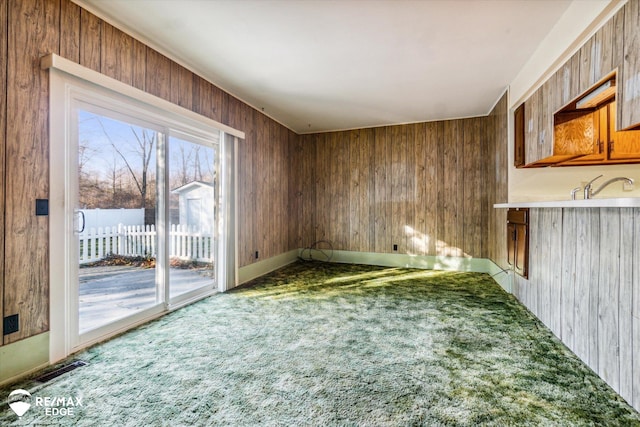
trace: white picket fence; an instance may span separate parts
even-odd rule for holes
[[[103,227],[87,229],[79,235],[80,257],[80,265],[100,260],[111,254],[127,256],[143,256],[156,257],[156,230],[155,225],[135,226],[127,226],[120,224],[116,227]],[[214,250],[213,235],[209,232],[202,232],[186,225],[172,224],[170,228],[170,257],[207,262],[213,262]]]

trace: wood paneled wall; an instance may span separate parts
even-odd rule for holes
[[[488,239],[489,199],[487,176],[494,176],[494,153],[491,161],[487,163],[488,150],[500,148],[494,143],[488,144],[488,124],[501,122],[495,118],[483,117],[468,119],[422,123],[327,133],[303,135],[295,148],[294,158],[301,167],[291,189],[299,213],[292,244],[302,248],[322,239],[332,241],[334,249],[365,252],[394,253],[393,244],[397,245],[397,252],[402,254],[487,257],[489,253]],[[501,100],[500,107],[506,117],[506,100]]]
[[[20,314],[20,332],[4,336],[4,343],[10,343],[48,330],[49,308],[49,234],[47,218],[34,216],[35,198],[48,198],[49,184],[48,100],[48,73],[39,68],[40,59],[44,54],[54,53],[128,84],[245,132],[247,139],[239,144],[239,262],[242,267],[255,261],[255,252],[259,251],[260,259],[268,258],[298,247],[291,246],[289,214],[290,206],[288,186],[291,166],[290,151],[298,142],[294,133],[167,58],[67,0],[0,0],[0,92],[3,96],[0,111],[0,201],[0,274],[0,312],[4,315]]]
[[[4,311],[4,258],[5,234],[4,230],[5,218],[5,188],[6,184],[5,175],[5,162],[7,97],[6,99],[7,87],[7,67],[6,60],[0,63],[0,182],[0,284],[0,316]],[[7,58],[8,32],[8,27],[7,0],[0,0],[0,58]],[[0,336],[3,336],[3,322],[0,322]],[[0,346],[4,342],[0,338]]]
[[[578,209],[530,209],[530,260],[529,281],[516,276],[514,291],[516,297],[553,331],[566,345],[636,409],[640,408],[640,303],[640,215],[640,208],[582,208]]]
[[[505,209],[494,209],[493,204],[498,203],[506,203],[508,199],[508,107],[507,93],[505,93],[488,116],[486,128],[487,135],[486,172],[485,176],[488,194],[486,207],[488,212],[488,252],[487,257],[504,269],[508,269],[507,256],[506,233],[507,212]]]

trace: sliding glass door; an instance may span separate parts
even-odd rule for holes
[[[72,353],[179,307],[235,285],[237,277],[235,203],[236,182],[235,177],[237,143],[244,133],[54,55],[43,58],[43,66],[49,70],[50,189],[49,198],[50,315],[49,320],[50,363],[55,363]]]
[[[73,137],[70,147],[75,166],[67,172],[70,184],[70,224],[74,242],[69,261],[75,268],[70,305],[72,313],[71,333],[79,347],[102,336],[116,332],[167,309],[210,293],[216,285],[217,223],[219,150],[216,141],[146,121],[144,117],[129,116],[94,104],[78,102],[73,115]]]
[[[217,182],[217,149],[184,136],[180,137],[170,136],[168,142],[167,158],[168,162],[169,204],[169,238],[168,242],[169,260],[169,278],[170,300],[175,302],[178,297],[188,295],[210,286],[215,277],[216,231],[216,201],[218,197]]]
[[[131,316],[153,307],[159,303],[161,279],[158,267],[158,196],[157,155],[161,133],[153,129],[122,120],[117,120],[100,113],[77,109],[77,127],[78,131],[76,188],[75,233],[77,237],[78,299],[78,329],[80,334]]]

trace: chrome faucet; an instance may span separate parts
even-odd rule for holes
[[[581,191],[582,189],[582,187],[575,187],[575,188],[571,190],[570,194],[571,198],[571,200],[576,200],[576,196],[577,192]]]
[[[630,185],[634,185],[634,180],[630,178],[622,177],[617,177],[610,179],[602,184],[597,190],[592,190],[592,183],[604,175],[600,175],[590,181],[584,188],[584,199],[589,199],[601,192],[605,188],[609,185],[615,182],[619,181],[623,181]]]

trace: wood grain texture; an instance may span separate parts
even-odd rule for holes
[[[480,257],[488,256],[489,248],[486,221],[493,208],[490,203],[487,183],[494,175],[494,170],[484,166],[488,132],[489,117],[404,125],[307,135],[302,138],[316,143],[315,150],[306,150],[306,156],[315,156],[311,161],[304,159],[302,163],[315,173],[315,197],[313,225],[316,230],[316,240],[323,238],[331,241],[335,249],[367,252]],[[495,146],[506,147],[506,98],[501,102],[500,139]],[[506,174],[499,174],[501,198],[506,197]],[[495,154],[496,158],[506,165],[506,152]],[[307,214],[304,221],[311,220]]]
[[[173,103],[186,108],[192,108],[193,104],[193,77],[191,72],[183,67],[173,62],[172,61],[170,69],[170,101]]]
[[[620,209],[604,208],[600,210],[600,257],[597,304],[597,331],[598,371],[600,376],[615,389],[619,390],[620,380],[619,363],[619,321],[618,317],[619,307],[620,279]]]
[[[633,361],[634,357],[633,348],[633,304],[634,281],[633,270],[636,259],[634,262],[634,221],[633,208],[622,208],[620,212],[620,246],[618,312],[618,328],[619,334],[617,338],[619,349],[618,353],[619,361],[619,385],[618,389],[621,395],[626,396],[631,402],[633,394],[633,383],[639,379],[640,371],[633,375]],[[636,281],[640,278],[636,276]]]
[[[440,142],[442,137],[442,123],[435,122],[425,123],[424,130],[424,147],[423,151],[424,171],[424,182],[416,181],[416,185],[421,184],[422,192],[417,194],[418,200],[422,201],[420,208],[420,217],[424,218],[423,223],[418,224],[417,231],[424,247],[421,253],[424,255],[435,254],[438,236],[438,224],[442,222],[438,215],[438,195],[440,191],[440,184],[442,180],[441,174],[442,168],[438,166],[442,163],[442,157],[439,157]]]
[[[620,129],[625,129],[640,124],[640,12],[640,0],[630,0],[624,7],[624,51],[622,73],[622,85],[618,92],[620,99],[619,105],[620,111]]]
[[[503,269],[507,269],[507,248],[505,243],[507,214],[506,209],[494,209],[492,205],[508,201],[508,159],[507,98],[506,92],[491,112],[485,125],[486,141],[485,157],[488,161],[484,165],[489,190],[487,196],[486,206],[488,219],[487,256]]]
[[[102,33],[100,51],[100,72],[103,74],[127,84],[132,85],[133,81],[133,38],[107,23],[102,22]]]
[[[634,286],[632,292],[631,301],[632,305],[631,309],[632,313],[631,320],[631,340],[632,362],[631,370],[632,386],[631,395],[624,395],[628,402],[630,402],[636,409],[640,408],[640,315],[640,289],[638,289],[638,281],[640,278],[640,263],[636,262],[640,254],[640,208],[634,208],[631,214],[633,219],[633,229],[632,256],[635,261],[632,265],[632,275],[634,279]]]
[[[541,110],[539,116],[539,124],[538,129],[539,133],[538,137],[537,160],[543,159],[553,155],[554,146],[553,145],[554,140],[553,137],[553,108],[554,98],[557,96],[553,90],[552,80],[547,80],[540,89],[539,102],[539,107]]]
[[[6,175],[5,166],[6,128],[7,104],[6,100],[7,88],[7,63],[0,61],[0,101],[0,177],[2,177],[0,184],[0,315],[4,316],[4,270],[5,256],[4,251],[6,243],[5,228],[5,197]],[[8,29],[8,0],[0,0],[0,58],[7,58]],[[3,322],[0,322],[0,336],[3,336]],[[0,340],[0,346],[3,344],[4,340]]]
[[[392,209],[391,213],[392,217],[392,245],[397,245],[397,249],[398,253],[407,253],[407,248],[405,234],[405,227],[407,223],[407,181],[408,175],[406,166],[407,158],[406,159],[407,149],[406,126],[402,125],[390,127],[391,133],[392,156],[391,161],[391,197]]]
[[[462,228],[459,224],[460,221],[461,205],[459,210],[458,175],[458,162],[463,159],[458,154],[459,141],[461,140],[460,128],[461,124],[457,121],[446,121],[444,124],[444,157],[445,171],[443,185],[443,210],[442,214],[443,222],[443,234],[440,238],[441,242],[441,246],[437,251],[437,255],[452,256],[461,256],[462,254],[458,244],[458,235],[462,232]]]
[[[547,318],[553,332],[588,365],[625,399],[637,408],[640,376],[640,326],[637,315],[640,304],[640,293],[636,288],[640,270],[637,261],[640,254],[640,208],[594,208],[590,209],[531,209],[531,244],[537,248],[551,248],[551,256],[547,256],[538,249],[531,249],[531,269],[528,281],[522,280],[516,282],[516,297],[541,319]],[[563,253],[559,259],[552,254],[560,249]],[[555,277],[556,265],[561,265],[560,275]],[[554,322],[555,313],[559,313],[559,323]]]
[[[238,144],[238,171],[243,171],[238,173],[238,192],[237,196],[238,206],[238,251],[239,265],[247,265],[254,261],[256,246],[254,239],[254,224],[252,216],[246,213],[255,212],[256,206],[255,202],[256,194],[254,176],[255,146],[256,145],[255,110],[248,108],[236,117],[236,125],[241,126],[245,133],[245,139]],[[205,100],[196,107],[203,112],[211,110],[212,98],[211,93],[207,88],[208,83],[197,77],[194,81],[194,104],[201,96]],[[203,92],[207,95],[202,96]]]
[[[487,239],[486,220],[483,209],[486,205],[487,186],[478,184],[488,181],[484,175],[483,164],[486,158],[483,154],[483,149],[485,144],[483,127],[486,119],[472,118],[463,121],[464,132],[462,146],[462,169],[460,175],[463,198],[462,230],[463,234],[462,249],[463,253],[471,256],[486,257],[483,247]]]
[[[430,195],[434,193],[428,189],[433,186],[435,182],[435,168],[430,167],[431,162],[429,150],[431,149],[431,144],[427,145],[427,123],[422,123],[416,126],[415,142],[413,145],[413,152],[409,155],[416,159],[414,171],[415,193],[416,202],[413,206],[414,210],[414,224],[412,230],[409,231],[410,250],[417,255],[426,255],[429,251],[429,247],[434,244],[431,242],[435,226],[432,223],[431,219],[436,217],[432,214],[430,215],[428,210],[433,209],[429,204]],[[430,202],[435,205],[435,200]]]
[[[5,247],[4,281],[13,285],[4,289],[4,315],[20,314],[20,331],[3,337],[5,344],[47,331],[49,326],[49,291],[48,222],[46,217],[33,215],[35,199],[48,197],[49,178],[48,151],[48,73],[39,69],[39,58],[48,52],[58,52],[60,44],[59,24],[60,20],[60,3],[27,0],[9,3],[8,13],[7,76],[7,97],[5,195],[5,238],[7,243]]]
[[[577,229],[577,225],[578,209],[565,209],[563,213],[562,232],[562,254],[561,263],[562,273],[560,294],[561,300],[559,305],[560,315],[560,337],[564,343],[570,349],[575,352],[575,322],[576,292],[581,290],[576,290],[576,258],[578,242]]]
[[[568,121],[565,121],[554,126],[555,141],[554,154],[559,155],[582,154],[589,154],[593,152],[594,146],[594,119],[592,114],[581,114]]]
[[[146,46],[137,40],[133,39],[132,52],[132,80],[131,85],[141,90],[146,91],[146,72],[147,74],[146,60],[147,50]]]
[[[70,2],[65,1],[61,2],[60,21],[60,31],[61,31],[59,52],[61,56],[77,63],[80,63],[80,28],[81,8],[75,4]]]
[[[80,37],[79,41],[80,57],[80,64],[95,71],[101,72],[101,41],[103,21],[85,10],[81,8],[80,19]]]
[[[580,57],[580,73],[579,93],[583,93],[595,83],[594,78],[594,61],[597,61],[597,57],[595,56],[596,50],[600,50],[595,45],[595,40],[593,36],[582,45],[579,51]]]
[[[525,164],[529,164],[539,160],[538,153],[539,127],[540,122],[539,119],[541,107],[540,103],[541,93],[541,89],[539,89],[525,101]]]
[[[153,49],[147,48],[146,57],[146,79],[145,86],[148,93],[169,101],[171,96],[171,62],[170,60]]]

